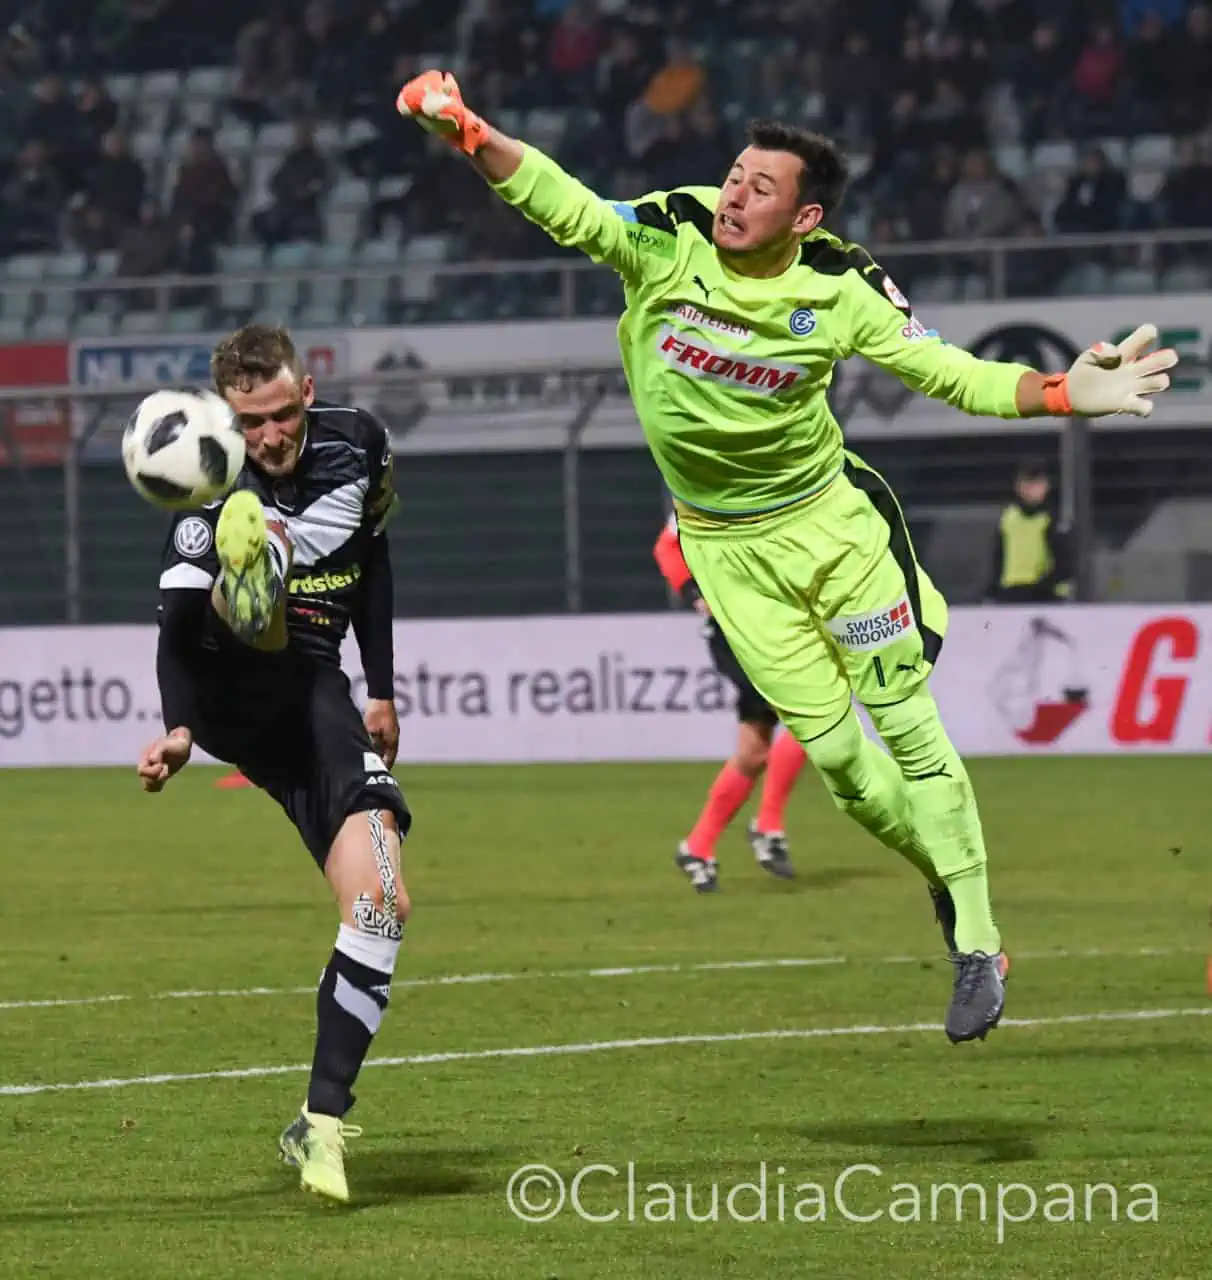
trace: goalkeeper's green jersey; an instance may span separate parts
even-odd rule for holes
[[[792,504],[828,484],[841,469],[844,438],[825,398],[836,362],[857,353],[897,374],[908,386],[972,414],[1016,418],[1015,392],[1026,366],[983,361],[947,343],[916,321],[907,300],[866,251],[819,230],[806,237],[799,258],[777,278],[750,278],[728,269],[712,243],[712,221],[719,189],[692,186],[624,202],[604,201],[539,151],[527,145],[519,170],[495,190],[562,245],[575,247],[614,268],[623,279],[626,307],[617,329],[623,365],[644,435],[671,494],[692,508],[724,514],[756,514]]]

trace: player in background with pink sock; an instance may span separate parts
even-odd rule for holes
[[[749,682],[697,590],[681,553],[675,517],[671,514],[654,547],[654,556],[671,590],[694,607],[704,620],[704,630],[717,671],[733,684],[737,693],[738,734],[736,747],[711,786],[706,802],[690,834],[680,844],[674,860],[700,893],[718,889],[717,840],[749,798],[759,778],[764,777],[757,819],[748,825],[747,837],[759,866],[778,878],[791,878],[794,873],[788,851],[783,817],[786,801],[807,757],[794,735],[781,731],[776,713]]]

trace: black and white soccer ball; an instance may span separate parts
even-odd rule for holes
[[[122,442],[122,455],[127,476],[138,493],[153,505],[173,511],[197,509],[222,497],[232,488],[245,462],[245,438],[231,409],[221,397],[208,390],[158,390],[143,400],[126,425]]]

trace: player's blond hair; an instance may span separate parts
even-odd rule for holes
[[[230,389],[247,392],[259,383],[272,380],[285,368],[298,381],[303,377],[303,368],[296,347],[285,328],[252,323],[236,331],[216,346],[211,358],[211,375],[220,396]]]

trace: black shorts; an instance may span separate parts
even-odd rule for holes
[[[241,723],[207,725],[195,737],[205,751],[237,767],[251,782],[274,798],[285,810],[321,870],[339,830],[350,815],[374,809],[393,812],[402,838],[408,831],[412,819],[400,788],[377,754],[350,694],[349,680],[339,668],[310,661],[300,661],[288,684],[271,703],[261,704]]]
[[[736,691],[736,709],[738,722],[753,723],[772,728],[779,723],[777,713],[755,688],[743,670],[718,625],[711,622],[708,631],[708,645],[716,670],[733,685]]]

